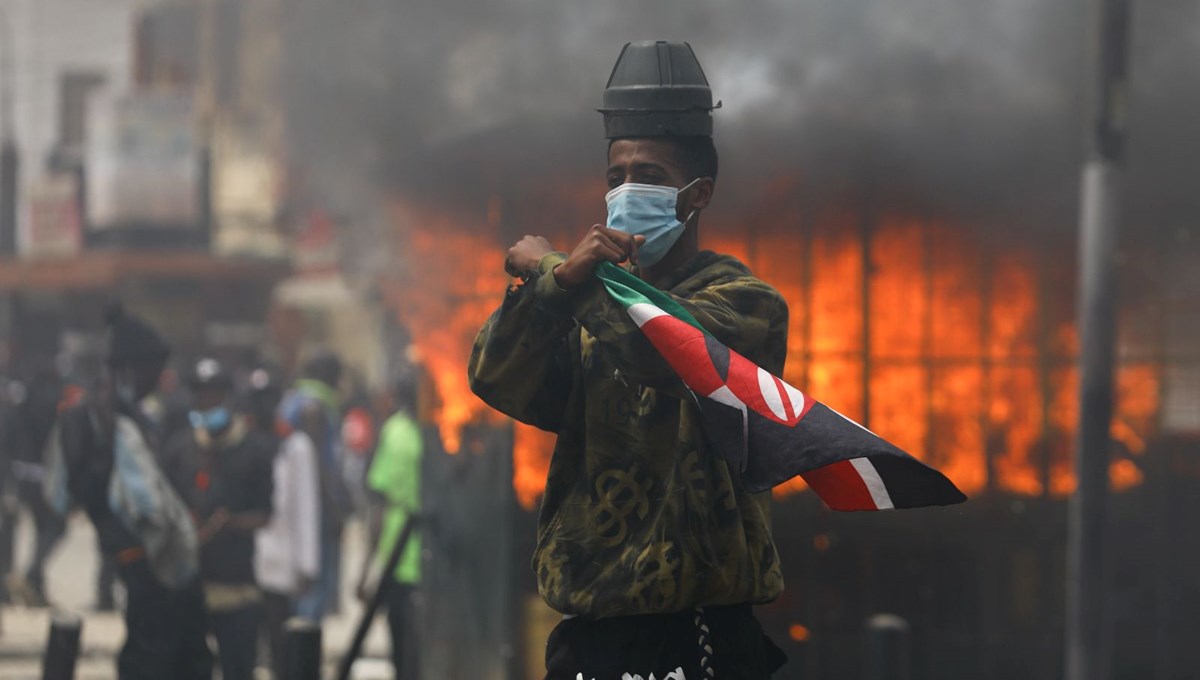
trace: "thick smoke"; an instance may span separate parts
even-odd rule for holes
[[[373,193],[419,192],[483,206],[488,195],[525,195],[541,184],[599,178],[605,149],[596,107],[610,67],[624,41],[657,38],[691,41],[724,108],[715,113],[726,212],[756,200],[755,187],[790,174],[810,193],[835,192],[1057,232],[1073,230],[1079,165],[1084,156],[1092,4],[1085,0],[823,0],[757,2],[565,3],[546,0],[504,0],[470,3],[294,0],[288,20],[287,88],[292,140],[315,192],[350,211],[367,203]],[[1192,215],[1200,201],[1186,169],[1200,152],[1200,115],[1195,67],[1200,31],[1196,3],[1180,0],[1135,3],[1130,209],[1170,220]]]

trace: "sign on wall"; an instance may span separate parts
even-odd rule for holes
[[[57,173],[40,179],[30,187],[26,203],[28,218],[23,224],[20,247],[21,254],[28,257],[67,257],[77,254],[81,250],[82,230],[79,178],[75,173]]]
[[[90,229],[100,230],[123,227],[189,229],[199,227],[202,218],[201,193],[201,148],[195,125],[191,98],[185,95],[159,92],[130,94],[113,101],[110,106],[98,106],[86,162],[87,171],[88,225]]]

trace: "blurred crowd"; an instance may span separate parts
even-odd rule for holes
[[[128,637],[117,664],[120,678],[211,678],[216,664],[225,680],[251,678],[260,663],[282,678],[283,626],[293,616],[317,622],[342,608],[343,529],[356,518],[367,527],[375,558],[365,560],[358,578],[360,596],[383,590],[399,678],[415,675],[416,649],[403,643],[412,636],[414,586],[420,579],[420,538],[409,540],[393,573],[378,575],[409,516],[420,511],[421,433],[414,420],[416,379],[401,375],[385,394],[370,395],[359,381],[351,380],[335,353],[315,351],[292,377],[267,361],[235,361],[209,356],[174,363],[163,337],[138,317],[116,306],[109,313],[106,353],[91,371],[45,368],[9,380],[0,396],[0,592],[1,602],[46,607],[55,599],[47,589],[46,563],[65,533],[70,512],[84,511],[96,529],[99,557],[94,608],[124,612]],[[13,556],[19,514],[26,512],[36,535],[30,560],[19,570]]]

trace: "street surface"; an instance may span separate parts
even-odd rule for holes
[[[76,676],[76,680],[115,680],[115,658],[124,638],[124,627],[120,613],[99,613],[93,611],[97,561],[95,537],[91,525],[81,513],[72,518],[66,535],[49,561],[47,575],[47,596],[56,608],[83,615],[82,648]],[[40,680],[42,655],[49,627],[50,609],[6,606],[0,608],[0,680]],[[330,676],[339,656],[349,643],[361,609],[353,594],[353,581],[358,573],[365,552],[360,525],[352,524],[346,529],[343,571],[343,614],[325,620],[323,635],[326,676]],[[365,657],[356,664],[354,676],[357,680],[380,680],[391,677],[391,666],[387,659],[389,645],[385,621],[381,615],[376,621],[367,640]],[[16,564],[23,569],[28,562],[33,542],[32,527],[23,514],[18,530]],[[259,677],[265,680],[272,676],[261,668]]]

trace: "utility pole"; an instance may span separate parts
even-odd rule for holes
[[[1079,250],[1080,266],[1078,312],[1080,339],[1080,407],[1074,466],[1078,484],[1069,506],[1068,530],[1065,680],[1108,680],[1107,605],[1105,539],[1109,485],[1110,428],[1113,411],[1116,290],[1114,259],[1121,206],[1120,193],[1124,161],[1128,103],[1128,70],[1129,30],[1132,0],[1094,0],[1098,20],[1095,41],[1096,69],[1089,132],[1089,156],[1083,169]]]
[[[14,51],[12,43],[14,36],[8,16],[0,8],[0,85],[0,256],[16,255],[18,180],[18,154],[14,131],[13,91],[14,83]]]

